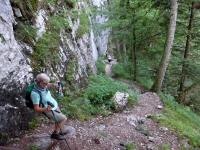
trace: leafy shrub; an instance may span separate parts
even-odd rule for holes
[[[82,12],[79,17],[80,19],[80,24],[78,29],[77,30],[77,37],[80,38],[84,35],[84,34],[89,32],[89,25],[90,27],[89,23],[89,19],[86,13]]]
[[[24,1],[18,0],[12,0],[12,4],[13,3],[19,7],[23,13],[22,12],[24,18],[25,17],[27,19],[31,17],[31,18],[34,17],[36,12],[38,8],[39,0],[28,0]]]
[[[103,58],[99,58],[96,62],[97,72],[99,74],[105,74],[105,63],[103,62]]]
[[[43,36],[39,39],[38,40],[35,46],[35,50],[32,56],[32,65],[36,72],[40,72],[44,66],[45,67],[47,65],[57,64],[59,60],[59,55],[58,53],[60,41],[60,30],[63,29],[69,29],[69,24],[65,17],[63,16],[65,16],[64,12],[62,12],[58,14],[50,17],[49,18],[47,25],[47,32],[43,34]]]
[[[136,150],[137,147],[135,143],[129,143],[125,144],[125,146],[126,150]]]
[[[142,85],[147,89],[151,89],[151,88],[153,85],[154,81],[151,79],[147,77],[142,77],[144,78],[140,77],[138,80],[138,82]]]
[[[154,69],[152,68],[155,68],[155,62],[152,62],[152,60],[146,60],[144,55],[143,58],[141,55],[139,60],[138,58],[137,66],[138,68],[137,77],[137,81],[146,88],[149,89],[153,86],[154,79],[156,75],[155,73],[156,73]]]
[[[170,150],[171,148],[170,149],[170,144],[162,144],[159,149],[162,150]]]
[[[36,71],[40,72],[42,68],[46,65],[49,65],[49,63],[54,64],[52,63],[56,64],[58,61],[58,54],[59,38],[57,34],[54,34],[50,32],[48,32],[44,34],[42,38],[40,38],[36,44],[34,54],[33,52],[32,59],[32,65],[35,70]]]
[[[26,4],[31,11],[36,12],[38,7],[39,1],[40,0],[29,0],[31,1],[26,1],[27,3]]]
[[[128,89],[127,91],[129,94],[128,102],[128,106],[134,106],[132,105],[136,104],[138,97],[139,93],[136,92],[131,89]]]
[[[88,109],[90,105],[87,100],[81,99],[76,100],[72,100],[68,98],[65,97],[62,101],[63,106],[62,109],[63,113],[65,113],[68,117],[73,118],[78,118],[80,120],[88,120],[86,119],[90,117],[90,113],[89,115],[86,111],[85,113],[84,110],[90,110]]]
[[[78,10],[74,9],[71,11],[71,16],[73,21],[78,19]]]
[[[82,121],[90,119],[93,115],[99,115],[99,114],[104,116],[109,114],[111,112],[109,112],[105,109],[102,107],[96,107],[91,104],[90,101],[82,97],[76,98],[77,99],[67,98],[66,97],[61,101],[62,105],[62,109],[63,113],[67,115],[68,117],[76,119],[82,120]]]
[[[8,142],[9,140],[9,138],[8,133],[0,133],[0,144],[4,144]]]
[[[5,39],[1,33],[0,35],[0,43],[4,43],[5,41]]]
[[[70,28],[69,24],[65,17],[64,12],[63,12],[61,13],[60,13],[56,15],[50,17],[49,20],[48,24],[47,25],[50,31],[53,32],[54,30],[54,32],[58,31],[59,32],[55,34],[59,34],[60,29],[66,29]]]
[[[17,26],[15,34],[17,38],[18,39],[23,41],[29,44],[33,45],[36,37],[36,30],[37,32],[36,28],[32,27],[31,25],[19,23]]]
[[[123,63],[119,63],[115,65],[112,67],[112,70],[114,77],[118,78],[131,79],[131,63],[125,63],[127,64]]]
[[[136,93],[130,89],[128,89],[128,86],[124,84],[102,75],[98,75],[96,76],[91,76],[89,79],[89,84],[87,88],[81,91],[78,91],[78,93],[71,94],[65,97],[61,100],[63,114],[64,112],[68,117],[73,118],[77,118],[80,120],[86,120],[90,118],[95,115],[99,115],[106,116],[112,113],[112,111],[116,109],[115,108],[112,100],[111,99],[117,91],[126,92],[128,92],[130,96],[128,100],[129,105],[134,105],[137,99],[137,93]]]
[[[57,0],[46,0],[48,4],[55,5],[57,2]]]
[[[29,147],[30,150],[39,150],[39,147],[37,145],[31,144]]]
[[[102,105],[104,106],[108,109],[114,109],[114,104],[111,100],[111,99],[117,91],[124,92],[128,91],[128,86],[123,83],[116,81],[113,80],[113,79],[100,75],[96,76],[94,76],[90,77],[90,81],[88,86],[86,90],[85,91],[85,97],[90,100],[91,103],[96,106],[100,105],[101,107]]]
[[[38,118],[33,118],[28,124],[28,128],[31,129],[35,129],[37,126],[38,128],[39,122],[37,119]]]

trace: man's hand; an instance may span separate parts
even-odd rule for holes
[[[52,110],[52,108],[49,104],[48,107],[47,107],[45,112],[48,112]]]
[[[52,108],[49,104],[47,108],[38,107],[40,106],[38,104],[34,104],[34,109],[35,111],[40,113],[44,112],[48,112],[52,110]]]
[[[62,82],[58,81],[54,82],[56,83],[48,83],[47,87],[50,88],[58,89],[59,88],[59,84]]]

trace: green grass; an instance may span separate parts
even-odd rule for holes
[[[129,87],[125,84],[114,80],[108,77],[102,75],[98,75],[96,76],[91,76],[89,79],[89,83],[86,89],[80,91],[76,94],[71,95],[69,94],[60,101],[62,105],[62,110],[68,117],[81,120],[87,120],[94,116],[100,115],[105,116],[109,115],[114,111],[116,111],[115,106],[112,100],[112,98],[117,91],[124,92],[128,92],[129,94],[128,105],[130,106],[134,105],[137,100],[137,93],[136,93],[130,89],[127,88]]]
[[[161,124],[163,124],[168,126],[175,131],[183,138],[183,137],[188,139],[189,140],[189,144],[193,146],[194,147],[200,147],[200,126],[199,128],[200,122],[200,116],[197,115],[191,111],[189,107],[185,107],[177,103],[172,96],[166,95],[161,94],[161,98],[163,101],[165,105],[165,107],[163,115],[157,118]]]
[[[125,146],[126,150],[136,150],[137,146],[133,143],[129,143],[125,144]]]

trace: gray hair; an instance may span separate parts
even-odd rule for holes
[[[40,81],[49,82],[50,80],[50,79],[47,74],[43,73],[41,73],[37,75],[36,78],[36,82],[42,82]]]

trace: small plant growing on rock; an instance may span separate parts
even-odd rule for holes
[[[89,19],[86,13],[84,12],[82,12],[79,17],[80,19],[80,24],[78,29],[77,30],[77,38],[81,38],[84,34],[89,32]]]
[[[125,146],[126,150],[136,150],[136,145],[133,143],[129,143],[125,144]]]
[[[30,145],[29,148],[30,146],[30,150],[39,150],[39,149],[37,145]]]

